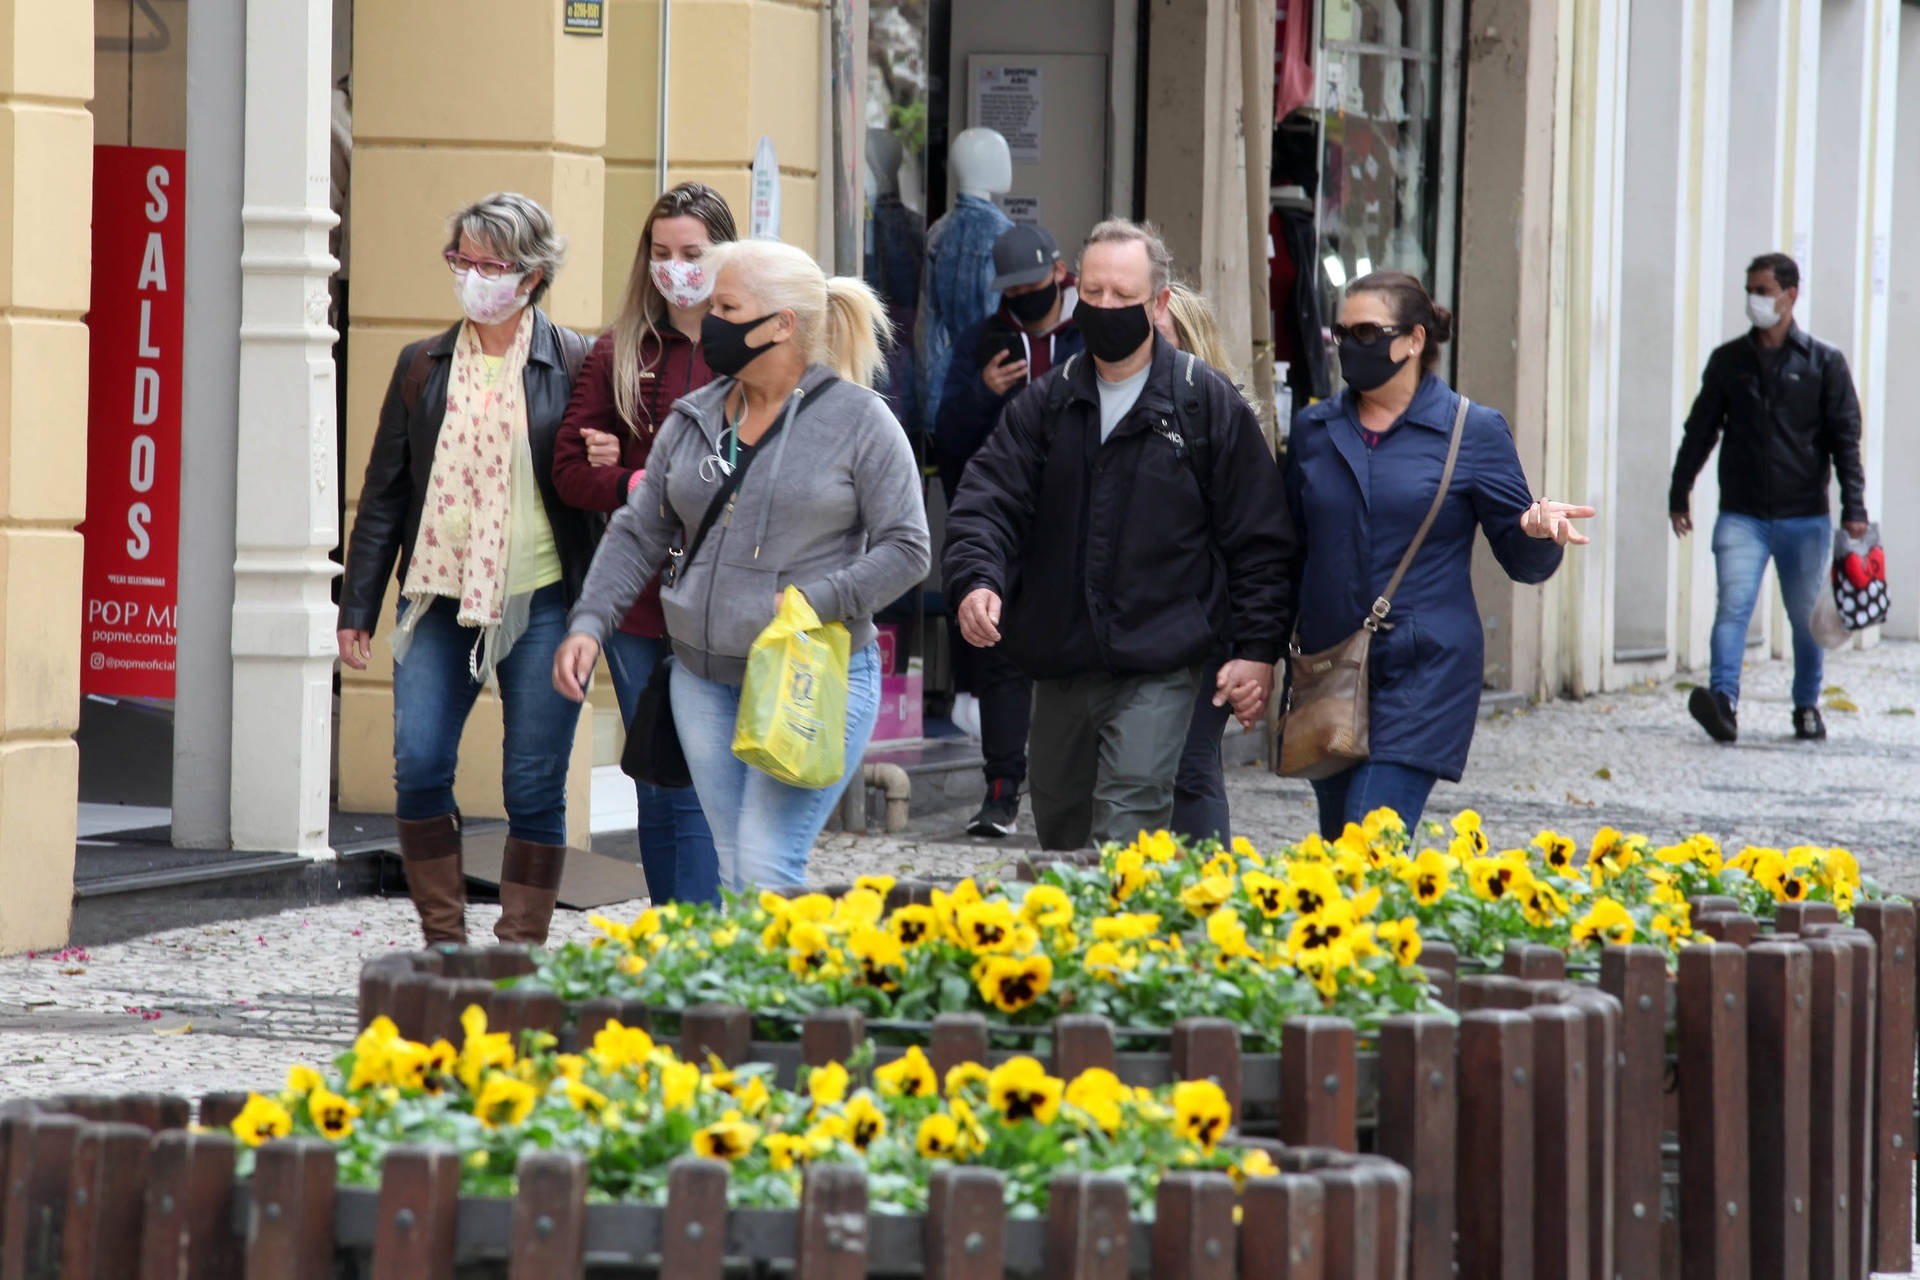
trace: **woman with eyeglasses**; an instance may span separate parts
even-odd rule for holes
[[[1303,551],[1297,570],[1298,652],[1316,653],[1332,647],[1363,626],[1436,498],[1462,398],[1436,373],[1443,344],[1453,336],[1453,318],[1411,274],[1380,270],[1350,284],[1333,331],[1346,390],[1295,414],[1285,465],[1286,490]],[[1482,624],[1472,592],[1471,568],[1476,529],[1484,532],[1499,563],[1514,581],[1539,584],[1556,572],[1566,545],[1588,542],[1571,521],[1594,516],[1593,508],[1534,498],[1505,419],[1492,408],[1470,403],[1463,421],[1457,462],[1439,514],[1390,603],[1389,615],[1372,640],[1369,662],[1370,758],[1352,769],[1314,783],[1322,835],[1330,840],[1377,808],[1392,808],[1414,833],[1434,784],[1461,778],[1476,721],[1484,668]]]
[[[804,886],[810,848],[860,765],[879,711],[880,673],[873,613],[923,581],[931,556],[919,472],[907,438],[882,399],[870,389],[890,327],[881,303],[863,281],[826,275],[806,252],[777,242],[750,240],[716,246],[708,260],[715,274],[710,311],[702,325],[702,353],[719,378],[676,404],[651,451],[641,485],[610,522],[552,668],[553,684],[577,702],[601,650],[671,549],[675,553],[661,598],[676,660],[671,677],[671,712],[693,781],[712,830],[723,877],[734,890]],[[731,750],[748,656],[788,588],[798,589],[823,622],[843,622],[851,633],[844,739],[846,771],[837,784],[818,790],[791,786],[740,761]]]
[[[564,244],[545,208],[523,195],[496,192],[453,215],[444,254],[463,319],[438,335],[406,346],[399,355],[382,409],[350,539],[339,609],[340,660],[358,670],[366,666],[389,575],[398,569],[399,605],[392,633],[396,814],[407,883],[428,943],[466,941],[461,825],[453,790],[461,732],[480,690],[491,684],[500,698],[505,725],[501,777],[508,820],[495,936],[503,943],[545,943],[566,847],[566,771],[580,708],[552,690],[549,669],[592,555],[592,518],[562,501],[550,480],[555,437],[589,342],[553,322],[537,306],[563,264]]]
[[[708,257],[715,246],[737,239],[734,219],[723,197],[703,183],[684,183],[664,193],[650,212],[641,232],[620,314],[591,350],[554,445],[553,482],[564,501],[587,512],[613,513],[641,483],[652,447],[675,403],[714,380],[700,347],[701,325],[710,308],[713,277]],[[698,797],[691,788],[669,789],[637,783],[639,856],[653,902],[718,900],[718,856]],[[667,658],[666,628],[656,575],[607,639],[607,656],[623,723],[628,723],[656,665]]]

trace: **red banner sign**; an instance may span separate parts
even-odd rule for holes
[[[174,691],[181,469],[181,380],[184,325],[184,151],[102,145],[95,148],[89,380],[87,518],[80,528],[85,539],[82,692],[110,696],[172,698]]]

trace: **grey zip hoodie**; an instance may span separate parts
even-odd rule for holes
[[[930,540],[917,467],[906,435],[878,395],[814,365],[801,379],[799,394],[821,396],[797,417],[791,400],[785,426],[766,446],[694,559],[661,596],[676,658],[694,675],[721,683],[741,684],[750,647],[774,616],[780,590],[797,585],[822,620],[847,624],[855,653],[876,639],[872,614],[924,580],[930,564]],[[725,476],[711,461],[722,438],[725,399],[735,381],[722,377],[677,402],[652,447],[643,479],[609,523],[570,617],[570,632],[590,636],[603,645],[668,554],[696,532]]]

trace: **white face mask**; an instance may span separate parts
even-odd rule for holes
[[[475,324],[495,324],[512,317],[528,304],[531,296],[519,294],[519,287],[526,277],[525,272],[505,274],[493,279],[487,279],[478,272],[470,270],[455,277],[454,289],[465,316]]]
[[[692,309],[706,302],[713,291],[713,280],[704,263],[669,259],[654,262],[651,266],[652,281],[661,295],[671,306],[683,309]]]
[[[1752,325],[1760,330],[1770,330],[1778,324],[1780,317],[1776,298],[1769,296],[1749,293],[1746,298],[1746,313]]]

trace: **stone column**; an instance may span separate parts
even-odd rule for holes
[[[1558,115],[1557,60],[1561,53],[1555,0],[1476,0],[1465,58],[1466,94],[1463,129],[1457,360],[1457,383],[1477,400],[1501,410],[1512,425],[1521,462],[1530,478],[1542,477],[1548,450],[1550,369],[1553,363],[1553,238],[1554,146]],[[1541,639],[1544,619],[1541,593],[1516,588],[1482,545],[1476,554],[1474,585],[1486,629],[1486,679],[1489,687],[1533,694],[1546,691]]]
[[[79,753],[72,737],[78,719],[82,541],[73,529],[85,513],[88,335],[79,319],[88,307],[93,126],[86,105],[93,92],[92,5],[0,0],[0,656],[0,898],[0,954],[63,944],[71,915]]]
[[[334,394],[327,282],[337,264],[328,253],[328,232],[338,221],[328,206],[331,0],[248,0],[238,439],[233,619],[232,840],[236,847],[331,857],[328,837],[334,613],[328,585],[337,570],[327,555],[338,539],[334,495]]]
[[[568,261],[543,304],[557,322],[592,332],[603,319],[605,168],[599,152],[606,140],[609,39],[623,21],[658,22],[649,5],[609,5],[607,38],[563,34],[561,5],[505,0],[471,0],[454,11],[437,0],[385,0],[356,9],[354,39],[353,329],[349,355],[347,492],[350,522],[381,405],[403,344],[446,328],[459,315],[441,253],[448,214],[496,189],[520,191],[546,205],[569,240]],[[390,813],[393,806],[391,656],[387,643],[395,596],[390,582],[370,669],[343,676],[338,780],[340,807]],[[499,816],[502,731],[499,703],[488,693],[474,709],[463,743],[456,794],[469,816]],[[688,117],[710,120],[752,89],[762,67],[747,68],[738,47],[721,41],[728,59],[688,62]],[[583,724],[575,739],[568,793],[568,841],[580,848],[588,843],[593,733]],[[676,30],[683,11],[732,10],[732,5],[677,5]],[[721,64],[733,69],[724,87],[704,70]],[[632,240],[610,252],[630,256]]]
[[[1148,47],[1149,71],[1141,115],[1147,138],[1145,164],[1146,216],[1162,228],[1179,272],[1193,279],[1213,302],[1225,348],[1236,364],[1251,358],[1248,220],[1257,217],[1264,228],[1265,209],[1249,210],[1243,114],[1240,3],[1236,0],[1156,0],[1151,12],[1153,31]]]

